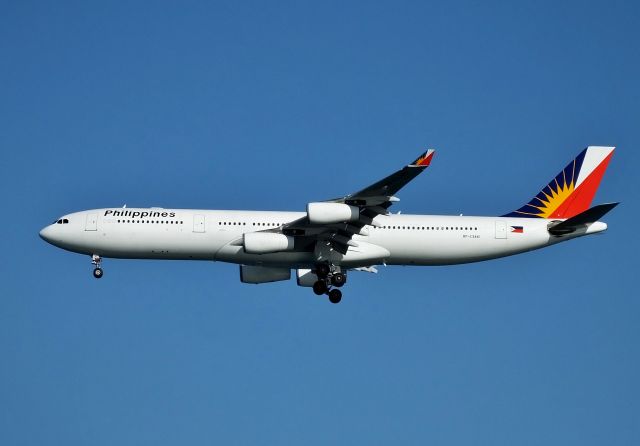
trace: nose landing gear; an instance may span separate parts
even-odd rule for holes
[[[319,280],[315,282],[313,286],[313,290],[316,295],[328,295],[330,303],[336,304],[340,302],[342,298],[342,292],[337,288],[341,287],[345,284],[347,279],[345,274],[335,267],[325,263],[317,264],[315,271],[314,271]],[[331,286],[338,287],[336,288],[331,288]]]
[[[101,267],[101,263],[102,259],[99,255],[92,255],[92,263],[95,267],[93,271],[93,276],[97,279],[103,277],[103,271]]]

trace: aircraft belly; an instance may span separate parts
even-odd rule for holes
[[[313,253],[309,252],[281,252],[266,254],[247,254],[242,246],[238,246],[231,244],[227,244],[218,251],[215,256],[215,260],[224,262],[248,265],[262,265],[292,267],[311,267],[314,263]]]
[[[492,233],[481,234],[476,238],[464,237],[460,234],[437,236],[420,234],[415,236],[395,237],[381,245],[386,247],[391,253],[387,263],[397,265],[442,265],[467,263],[503,257],[540,248],[549,245],[549,234],[545,231],[532,231],[527,234],[515,234],[519,236],[502,239],[496,239]]]
[[[220,247],[222,243],[210,234],[204,233],[156,231],[115,231],[96,234],[90,251],[106,257],[124,258],[193,260],[214,260],[215,253]]]

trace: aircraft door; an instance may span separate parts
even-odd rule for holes
[[[89,214],[87,214],[85,227],[85,231],[97,231],[97,214],[93,213]]]
[[[204,233],[205,231],[205,216],[200,214],[196,215],[194,215],[193,226],[193,232],[200,233]]]
[[[495,238],[498,239],[506,239],[507,237],[507,227],[506,222],[502,221],[496,221],[495,224]]]

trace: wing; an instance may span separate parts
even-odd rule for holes
[[[365,225],[376,225],[373,219],[379,215],[388,215],[388,208],[395,202],[399,201],[395,194],[429,166],[436,150],[429,149],[413,162],[381,180],[357,192],[341,198],[329,200],[323,203],[337,203],[349,205],[359,213],[343,221],[327,223],[315,223],[310,220],[308,215],[274,230],[295,237],[296,249],[306,250],[312,249],[317,241],[325,241],[331,244],[332,248],[345,255],[349,246],[358,246],[352,239],[353,235],[362,233]]]

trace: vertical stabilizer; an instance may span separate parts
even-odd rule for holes
[[[526,204],[517,210],[505,215],[511,217],[522,217],[556,219],[566,219],[586,211],[589,207],[592,201],[613,153],[615,147],[589,146],[584,150],[573,160],[534,197]]]

